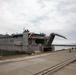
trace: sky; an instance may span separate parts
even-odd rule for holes
[[[29,32],[44,33],[47,35],[48,35],[53,32],[56,33],[58,33],[64,35],[68,40],[63,39],[56,37],[54,44],[55,43],[76,43],[76,0],[0,0],[0,34],[4,34],[9,33],[7,34],[18,33],[22,33],[24,29],[27,29],[31,31]]]

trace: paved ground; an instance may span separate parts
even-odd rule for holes
[[[68,65],[54,73],[51,75],[76,75],[76,61]]]
[[[63,51],[52,53],[51,53],[40,55],[35,56],[27,57],[20,58],[11,60],[0,61],[0,75],[34,75],[34,74],[39,72],[50,67],[59,63],[63,61],[76,55],[76,50],[74,50],[70,53],[67,51]]]

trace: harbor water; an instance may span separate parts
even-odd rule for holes
[[[64,46],[55,46],[55,51],[58,50],[63,50],[73,48],[69,46],[70,47]]]

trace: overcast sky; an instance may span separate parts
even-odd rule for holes
[[[29,29],[31,32],[44,33],[47,35],[48,35],[53,32],[61,34],[67,37],[69,39],[67,40],[66,40],[58,38],[59,39],[61,40],[59,41],[60,40],[56,41],[55,39],[55,42],[60,43],[76,43],[76,0],[0,0],[0,34],[4,34],[6,33],[10,34],[18,32],[18,33],[22,33],[24,28],[27,29]],[[57,39],[57,37],[55,38]]]

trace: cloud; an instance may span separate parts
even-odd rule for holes
[[[27,29],[28,29],[33,32],[39,32],[37,33],[43,32],[47,34],[48,35],[52,32],[54,32],[62,34],[66,36],[71,40],[73,41],[73,38],[75,41],[76,34],[75,36],[76,30],[76,20],[75,22],[76,18],[75,16],[76,14],[76,1],[74,0],[0,0],[0,33],[6,34],[5,33],[7,32],[11,34],[16,32],[20,32],[18,33],[22,32],[24,27]]]

